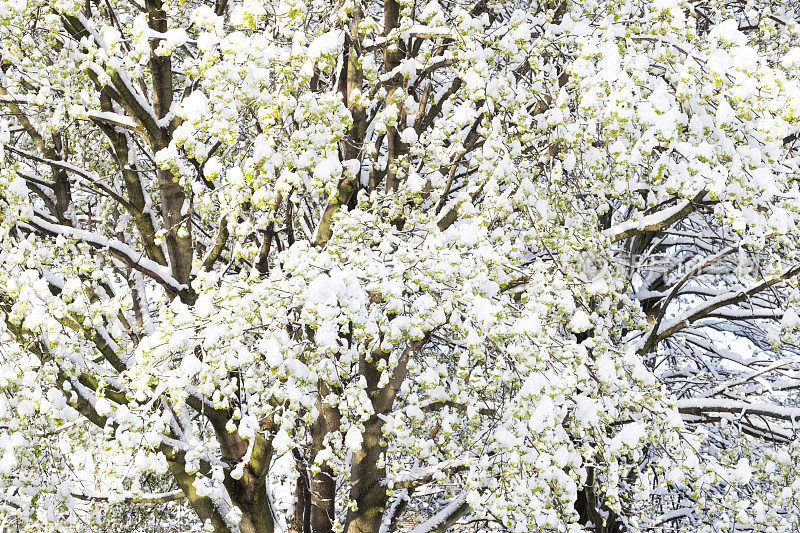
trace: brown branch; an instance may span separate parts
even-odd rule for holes
[[[107,250],[114,257],[130,267],[146,275],[164,287],[169,293],[183,296],[189,294],[190,290],[188,286],[181,284],[169,273],[164,271],[165,267],[149,259],[145,258],[127,245],[115,239],[105,239],[87,231],[66,226],[51,223],[36,217],[18,224],[18,228],[35,230],[52,237],[60,235],[85,243],[98,250]]]
[[[141,504],[159,504],[179,500],[185,498],[186,496],[182,489],[158,494],[123,496],[122,501],[126,503]],[[96,502],[103,501],[107,501],[112,498],[110,496],[99,494],[94,494],[72,493],[73,497],[80,500]],[[113,499],[117,502],[117,497]]]

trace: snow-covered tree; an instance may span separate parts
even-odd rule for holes
[[[800,9],[790,1],[694,0],[339,0],[0,0],[0,499],[6,519],[64,529],[266,532],[391,532],[414,520],[418,533],[469,525],[477,530],[622,532],[652,528],[700,531],[787,531],[800,529],[797,429],[800,379],[800,254]]]

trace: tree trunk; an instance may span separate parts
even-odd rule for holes
[[[362,435],[362,447],[351,455],[351,481],[350,498],[357,506],[348,511],[345,528],[346,533],[365,533],[378,531],[388,499],[385,486],[382,482],[385,477],[384,453],[386,448],[381,444],[384,421],[378,416],[390,410],[391,406],[386,400],[386,388],[378,389],[381,372],[378,368],[378,362],[388,358],[388,354],[375,350],[369,359],[362,354],[359,360],[359,374],[366,379],[366,390],[373,406],[373,413],[365,423]]]
[[[311,502],[310,523],[313,533],[330,533],[333,529],[333,523],[335,515],[336,482],[333,469],[326,463],[316,465],[320,469],[311,476],[310,484],[311,488]],[[331,392],[326,382],[320,381],[318,387],[317,409],[319,410],[319,416],[312,426],[312,444],[309,458],[316,463],[317,454],[325,448],[325,437],[330,433],[338,431],[340,423],[340,414],[338,410],[327,403],[326,398]]]
[[[173,275],[179,283],[188,285],[192,266],[193,252],[191,234],[191,225],[184,215],[185,194],[182,186],[170,170],[160,169],[157,172],[165,237]],[[157,39],[151,39],[150,44],[151,48],[150,69],[152,77],[153,107],[157,119],[164,119],[170,111],[173,101],[173,88],[172,61],[170,56],[156,56],[156,50],[161,42]],[[162,34],[168,30],[166,13],[160,0],[147,0],[148,24],[151,29]],[[169,134],[167,125],[158,123],[159,132],[152,148],[156,152],[169,146]]]
[[[251,454],[247,456],[249,441],[241,437],[236,430],[229,432],[226,428],[227,417],[221,416],[219,412],[215,412],[209,418],[220,446],[222,460],[225,464],[223,484],[232,502],[243,514],[238,526],[241,533],[273,533],[275,526],[275,519],[273,506],[267,487],[267,474],[272,455],[271,443],[260,433],[256,433]],[[242,461],[246,461],[240,479],[234,479],[230,473]]]
[[[393,167],[393,163],[401,154],[403,150],[399,130],[404,129],[406,116],[404,106],[399,104],[397,126],[389,126],[387,130],[387,152],[386,191],[396,191],[399,185],[399,180]],[[384,7],[384,36],[388,36],[391,31],[399,26],[400,14],[400,6],[396,0],[385,0]],[[387,42],[387,47],[384,52],[385,70],[387,74],[399,66],[404,54],[399,49],[395,49],[391,46],[398,43]],[[386,98],[387,102],[391,101],[391,97],[398,87],[402,86],[405,79],[401,78],[389,86]]]

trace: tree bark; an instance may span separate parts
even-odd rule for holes
[[[311,504],[310,523],[313,533],[330,533],[333,529],[333,523],[335,516],[336,481],[333,470],[327,463],[316,464],[319,469],[310,478],[311,496]],[[331,393],[327,383],[320,381],[318,387],[317,408],[320,414],[311,427],[312,439],[312,444],[310,452],[310,460],[317,463],[317,456],[325,447],[325,437],[330,433],[338,431],[340,424],[340,412],[326,401],[326,397]]]
[[[376,349],[369,358],[363,354],[359,361],[359,373],[366,379],[367,385],[366,390],[373,406],[373,412],[364,425],[362,448],[352,454],[351,463],[351,486],[350,497],[356,504],[356,508],[348,511],[345,528],[346,533],[378,532],[388,500],[388,496],[384,482],[386,476],[385,457],[386,447],[383,441],[384,416],[392,411],[394,399],[408,373],[408,361],[413,354],[418,352],[429,339],[429,334],[422,339],[414,342],[405,348],[399,359],[392,376],[386,385],[378,386],[381,377],[380,360],[388,360],[389,354]]]
[[[359,363],[359,372],[367,380],[367,393],[373,404],[374,414],[365,422],[362,436],[363,442],[361,448],[353,453],[351,460],[351,485],[350,498],[355,502],[357,507],[348,511],[346,529],[346,533],[360,533],[377,532],[380,527],[384,509],[388,500],[386,489],[382,482],[385,477],[385,467],[383,463],[385,447],[381,442],[384,422],[378,415],[383,413],[374,409],[379,400],[380,390],[377,386],[381,373],[378,369],[378,355],[374,353],[371,362],[362,354]],[[379,354],[384,359],[385,354]]]
[[[357,92],[361,90],[363,82],[363,72],[359,64],[361,52],[359,25],[363,17],[359,6],[351,13],[350,33],[345,40],[345,49],[343,53],[343,67],[339,82],[339,86],[352,117],[352,123],[342,144],[344,160],[360,159],[363,147],[367,124],[366,110],[360,98],[356,98]],[[347,205],[359,187],[360,166],[357,175],[345,177],[339,184],[336,195],[330,199],[320,219],[314,240],[316,246],[324,246],[332,236],[332,228],[333,218],[340,208]]]
[[[216,416],[218,412],[209,417],[219,443],[223,462],[230,466],[225,467],[223,484],[233,504],[237,506],[243,514],[238,526],[241,533],[273,533],[275,526],[274,511],[267,487],[267,477],[269,464],[272,457],[272,448],[270,442],[260,433],[255,434],[252,453],[247,457],[249,441],[241,437],[236,430],[230,432],[225,428],[226,418]],[[231,472],[241,461],[246,461],[240,479],[232,478]]]
[[[396,125],[387,127],[387,144],[386,191],[396,191],[399,186],[399,179],[393,166],[394,161],[401,155],[403,150],[399,130],[404,127],[405,119],[405,108],[400,104]],[[388,37],[391,31],[399,26],[400,14],[400,6],[396,0],[385,0],[384,7],[384,36]],[[402,52],[397,47],[397,43],[388,41],[384,53],[384,60],[385,70],[387,74],[399,66],[403,56]],[[394,92],[403,85],[405,79],[401,77],[390,86],[385,101],[389,103]]]
[[[183,208],[185,201],[185,194],[182,186],[171,170],[158,168],[157,175],[161,200],[161,207],[167,248],[174,277],[182,284],[189,284],[193,256],[191,232],[191,225],[188,219],[184,220]],[[160,43],[157,38],[150,41],[151,48],[150,69],[152,77],[153,109],[158,120],[164,119],[170,111],[173,100],[173,88],[172,61],[169,55],[159,56],[155,53]],[[162,34],[167,31],[167,16],[161,0],[147,0],[148,24],[151,29]],[[153,147],[154,152],[167,148],[170,142],[167,125],[156,124],[160,130]]]

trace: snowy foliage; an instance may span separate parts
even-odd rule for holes
[[[800,8],[791,2],[654,0],[431,1],[161,0],[0,0],[0,502],[8,520],[67,529],[262,532],[390,532],[413,519],[416,532],[440,531],[468,522],[480,530],[621,532],[648,529],[703,531],[796,531],[800,526],[796,389],[800,386],[800,233]],[[142,505],[159,506],[150,518]]]

